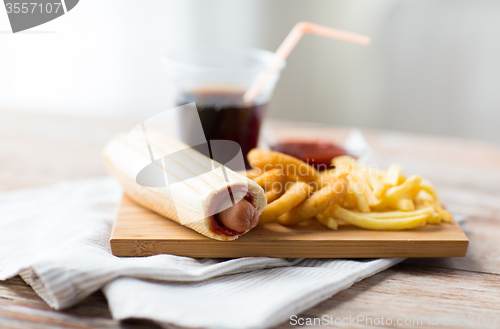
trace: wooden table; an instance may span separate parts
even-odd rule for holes
[[[429,319],[439,317],[439,327],[451,327],[445,325],[452,317],[468,321],[461,328],[488,327],[481,325],[489,314],[491,323],[500,312],[500,146],[482,142],[453,138],[422,136],[392,132],[363,130],[375,152],[374,159],[382,168],[393,162],[401,163],[405,173],[417,173],[432,180],[451,212],[468,216],[464,229],[470,241],[468,254],[466,258],[428,259],[412,259],[364,280],[301,314],[301,318],[329,316],[340,318],[363,316],[377,322],[383,316],[385,322],[389,318],[393,321],[420,318],[424,319],[422,325],[415,323],[404,328],[425,327]],[[41,114],[34,114],[0,111],[0,192],[53,183],[68,179],[76,179],[106,174],[101,159],[100,153],[106,141],[115,134],[132,128],[138,121],[132,120],[90,119]],[[18,276],[0,283],[0,328],[160,328],[150,321],[136,320],[120,322],[112,320],[104,297],[99,291],[76,306],[62,312],[52,311]],[[287,124],[274,124],[277,134],[316,134],[341,140],[346,136],[347,130],[316,127],[292,127]],[[285,322],[280,328],[297,327]],[[500,319],[491,328],[500,327]],[[344,323],[344,327],[355,326]]]

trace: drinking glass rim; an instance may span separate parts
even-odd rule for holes
[[[256,59],[263,64],[262,67],[258,67],[259,71],[263,69],[273,60],[274,53],[270,51],[258,48],[248,47],[239,47],[215,46],[199,46],[197,47],[184,50],[170,51],[161,57],[161,61],[166,68],[181,69],[187,71],[209,73],[213,72],[226,73],[238,73],[255,71],[257,68],[256,66],[248,67],[219,67],[189,63],[189,60],[184,59],[186,55],[198,54],[197,55],[220,53],[221,54],[232,54],[238,56],[244,56]],[[277,71],[281,71],[286,65],[286,60],[278,67]]]

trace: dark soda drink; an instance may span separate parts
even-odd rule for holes
[[[242,98],[244,92],[219,90],[200,90],[185,94],[176,102],[180,105],[195,102],[204,132],[206,141],[215,140],[230,140],[236,142],[240,145],[244,157],[246,169],[250,169],[246,156],[249,151],[257,146],[262,121],[266,108],[267,104],[245,104]],[[184,127],[189,126],[189,121],[194,119],[180,114]],[[189,134],[183,134],[184,141],[193,146]]]

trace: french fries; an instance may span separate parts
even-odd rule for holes
[[[433,214],[435,212],[433,208],[431,207],[426,207],[428,208],[423,208],[418,210],[409,212],[410,211],[397,211],[377,212],[373,212],[366,214],[358,213],[360,214],[367,217],[378,219],[385,219],[402,218],[416,216],[421,215],[425,215],[429,216]]]
[[[401,165],[393,164],[385,171],[359,164],[355,159],[349,156],[341,156],[331,159],[335,168],[319,172],[304,162],[293,157],[276,152],[265,152],[255,149],[249,153],[248,158],[251,165],[257,168],[246,175],[265,189],[268,205],[260,217],[260,225],[276,220],[283,225],[294,225],[313,218],[323,225],[333,230],[339,229],[339,220],[365,229],[394,231],[417,228],[429,224],[438,224],[451,221],[451,214],[442,207],[434,187],[431,182],[417,175],[403,176]],[[259,176],[254,171],[260,171]]]
[[[401,185],[391,187],[386,191],[385,196],[390,199],[400,200],[401,199],[412,190],[412,189],[420,184],[422,180],[420,176],[415,175],[415,176],[408,177]]]
[[[370,207],[367,199],[364,193],[364,186],[359,187],[357,184],[356,180],[351,175],[347,175],[347,179],[349,183],[349,188],[353,187],[352,188],[352,193],[357,203],[358,209],[362,212],[370,212]]]
[[[413,202],[411,199],[405,198],[407,199],[402,199],[398,200],[396,204],[398,209],[404,211],[411,211],[415,210],[415,207]]]
[[[326,214],[332,216],[332,217],[341,219],[349,223],[362,228],[373,230],[388,230],[392,231],[416,228],[425,225],[428,217],[430,217],[426,214],[422,214],[414,216],[389,219],[379,219],[366,216],[363,214],[356,213],[340,207],[338,205],[334,205],[327,210]]]
[[[315,218],[316,220],[325,226],[333,230],[337,230],[338,228],[338,220],[323,213],[320,213],[315,216]]]
[[[451,215],[441,206],[434,187],[429,181],[417,175],[407,177],[402,174],[402,167],[396,164],[391,165],[386,172],[372,169],[357,163],[355,159],[344,156],[332,159],[332,163],[340,167],[341,171],[348,174],[348,192],[339,203],[327,209],[323,214],[330,217],[343,220],[351,224],[368,229],[385,230],[391,230],[410,229],[427,224],[437,224],[451,220]],[[387,221],[381,224],[380,221]]]
[[[389,185],[390,186],[394,186],[398,184],[399,178],[401,174],[402,169],[401,166],[400,166],[396,164],[392,164],[389,168],[385,176],[385,181],[384,179],[385,184]]]

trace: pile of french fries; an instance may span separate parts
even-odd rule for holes
[[[360,165],[355,159],[349,156],[342,156],[331,159],[335,169],[322,172],[320,176],[335,175],[342,173],[347,173],[348,187],[339,203],[328,208],[322,215],[333,222],[339,219],[362,228],[374,230],[399,230],[416,228],[428,224],[437,224],[451,221],[451,214],[444,209],[431,182],[416,175],[406,177],[401,174],[402,167],[393,163],[386,172],[373,166]],[[331,228],[335,229],[338,224],[333,224]]]
[[[342,156],[331,159],[335,168],[319,172],[304,162],[288,155],[277,152],[263,152],[254,148],[248,155],[249,162],[255,169],[245,172],[248,177],[264,188],[269,204],[260,216],[259,224],[264,224],[275,220],[284,225],[293,225],[307,220],[314,219],[331,229],[336,230],[340,220],[365,229],[376,230],[400,230],[416,228],[428,224],[437,224],[451,221],[451,215],[443,208],[431,183],[417,175],[406,177],[401,174],[401,166],[392,164],[386,172],[375,167],[362,165],[350,156]]]

